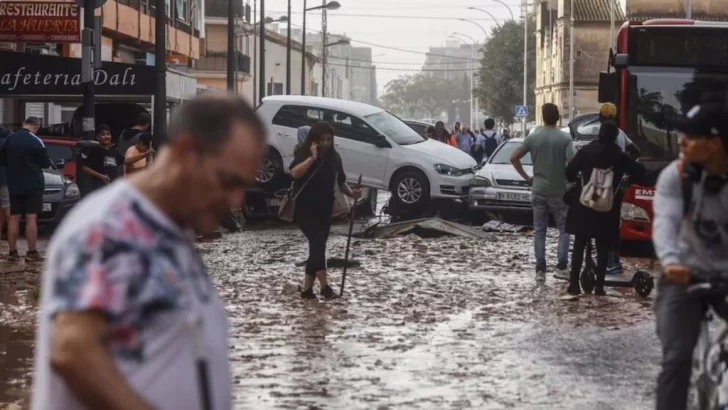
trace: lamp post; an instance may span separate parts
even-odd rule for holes
[[[470,72],[470,114],[471,112],[470,126],[472,126],[474,122],[478,126],[477,115],[478,111],[477,104],[477,98],[476,101],[475,116],[473,116],[473,112],[474,105],[473,101],[474,97],[474,72],[472,69]],[[475,46],[477,43],[473,38],[467,35],[455,32],[450,37],[458,40],[463,41],[463,40],[455,36],[461,36],[471,40],[471,61],[468,65],[472,64],[475,59]],[[475,120],[473,122],[473,117]]]
[[[346,45],[350,44],[350,40],[346,39],[341,39],[332,43],[326,44],[322,42],[323,57],[322,60],[322,97],[326,97],[326,93],[327,89],[326,84],[327,79],[326,78],[327,63],[328,53],[326,52],[328,47],[339,45]]]
[[[287,17],[283,16],[276,19],[269,17],[265,17],[264,10],[264,0],[261,0],[261,8],[260,21],[256,23],[260,26],[259,33],[259,41],[260,45],[258,54],[260,62],[259,64],[260,70],[258,81],[259,90],[258,91],[259,98],[257,103],[262,104],[263,99],[266,95],[265,63],[265,25],[274,22],[282,22],[287,21]],[[253,28],[255,32],[255,25]]]
[[[303,13],[302,40],[302,56],[301,79],[301,90],[300,94],[305,96],[306,92],[306,31],[306,16],[308,11],[320,10],[323,9],[332,10],[336,10],[341,7],[340,3],[336,1],[331,1],[319,6],[308,8],[306,6],[307,0],[304,0]]]
[[[508,10],[511,16],[511,20],[515,20],[514,14],[510,6],[501,0],[492,0],[506,7]]]
[[[528,21],[527,4],[527,0],[522,0],[522,6],[524,25],[524,50],[523,61],[524,59],[523,68],[523,105],[527,106],[527,64],[528,36]],[[527,118],[522,118],[522,128],[523,136],[526,137],[526,130]]]
[[[481,29],[484,35],[484,39],[488,37],[487,31],[478,23],[474,21],[462,18],[458,19],[461,21],[468,22],[477,26]],[[496,20],[496,24],[498,24],[497,22]]]
[[[468,7],[469,10],[474,10],[482,12],[488,14],[494,21],[496,25],[500,28],[501,26],[497,18],[491,13],[486,10],[476,7]]]

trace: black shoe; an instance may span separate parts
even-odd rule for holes
[[[594,290],[594,294],[597,296],[606,296],[606,293],[604,287],[602,286],[597,285]]]
[[[327,285],[321,289],[320,293],[322,297],[327,300],[335,299],[339,297],[339,295],[335,293],[336,292],[332,289],[330,285]]]
[[[567,292],[569,295],[576,296],[580,295],[582,293],[580,287],[578,283],[576,285],[572,285],[570,284],[567,290]]]
[[[300,285],[299,288],[302,300],[303,299],[316,299],[316,297],[313,291],[313,288],[310,288],[306,291],[302,291]]]
[[[18,262],[20,258],[20,257],[16,249],[15,251],[10,251],[8,254],[7,258],[7,262]]]
[[[34,251],[28,251],[25,256],[26,263],[27,262],[43,262],[45,259],[41,253],[36,250],[32,250]]]

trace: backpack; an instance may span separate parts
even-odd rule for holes
[[[580,197],[580,203],[584,206],[598,212],[607,212],[612,209],[614,200],[614,190],[613,184],[614,174],[612,168],[605,169],[593,168],[589,181],[584,185],[582,181],[583,188]]]
[[[681,159],[679,159],[677,165],[678,172],[683,195],[683,217],[687,217],[689,212],[692,201],[694,188],[695,184],[699,182],[702,172],[702,167],[695,164],[689,163]]]
[[[494,153],[498,146],[498,142],[496,137],[498,133],[494,132],[493,132],[492,136],[488,137],[484,132],[483,134],[485,138],[485,156],[489,157]]]

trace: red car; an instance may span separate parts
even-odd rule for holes
[[[79,140],[75,138],[59,137],[48,137],[40,135],[40,137],[45,145],[51,161],[60,169],[63,175],[75,182],[76,176],[76,156],[78,155],[80,148],[76,146]]]

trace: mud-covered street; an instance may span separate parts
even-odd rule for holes
[[[294,265],[306,258],[307,244],[297,229],[280,225],[259,224],[240,234],[226,234],[222,239],[198,245],[230,312],[230,355],[233,360],[235,409],[626,409],[651,409],[659,352],[653,328],[652,299],[642,299],[630,289],[608,289],[609,297],[598,299],[588,295],[577,301],[560,301],[566,283],[549,277],[545,285],[535,285],[530,233],[496,233],[490,242],[453,237],[423,239],[413,235],[389,239],[354,239],[351,256],[362,265],[348,270],[345,297],[333,302],[301,301],[294,288],[302,270]],[[32,344],[37,268],[31,267],[24,272],[6,273],[2,277],[0,343],[0,409],[26,409],[32,359]],[[346,225],[339,225],[329,243],[329,257],[344,257]],[[342,269],[332,269],[332,278],[338,290]],[[628,259],[630,265],[646,266],[647,260]],[[555,247],[549,246],[549,255],[555,257]]]

